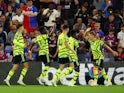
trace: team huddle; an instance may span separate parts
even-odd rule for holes
[[[65,77],[73,72],[73,70],[75,70],[73,78],[69,81],[71,82],[66,85],[71,86],[75,86],[76,81],[79,75],[79,66],[80,66],[78,62],[77,51],[79,46],[78,44],[77,35],[78,35],[76,31],[74,30],[70,31],[70,37],[68,37],[69,30],[69,26],[65,25],[63,25],[62,28],[62,33],[58,36],[57,47],[56,53],[52,56],[57,56],[58,54],[58,59],[59,67],[56,72],[51,81],[51,83],[53,86],[57,86],[58,81],[60,81],[62,85],[65,85],[63,81]],[[94,69],[94,79],[90,85],[93,86],[97,86],[98,78],[98,70],[100,70],[100,72],[105,80],[107,81],[107,86],[112,85],[112,84],[103,68],[103,64],[104,56],[101,50],[101,46],[102,48],[103,46],[109,50],[114,54],[112,55],[117,55],[119,54],[115,51],[114,51],[102,41],[101,40],[97,38],[96,34],[94,32],[93,33],[89,27],[86,31],[81,32],[82,35],[85,39],[87,41],[90,43],[90,46],[93,57]],[[29,67],[28,63],[25,59],[24,52],[24,47],[26,46],[24,42],[23,36],[24,28],[21,24],[20,26],[19,24],[17,33],[15,35],[13,42],[13,66],[11,70],[9,72],[5,80],[3,81],[9,86],[10,86],[10,82],[9,82],[11,78],[14,74],[17,69],[18,69],[20,63],[24,65],[24,67],[21,72],[19,79],[17,82],[18,84],[22,85],[26,85],[23,81],[24,78],[27,72]],[[48,40],[49,36],[47,30],[46,31],[45,27],[39,27],[39,29],[40,35],[39,35],[34,39],[33,43],[28,52],[31,53],[32,49],[32,47],[36,44],[40,45],[39,46],[39,55],[38,55],[41,62],[43,62],[45,65],[40,75],[37,79],[39,83],[39,84],[43,85],[44,83],[47,85],[48,85],[46,80],[47,76],[46,78],[47,71],[49,70],[51,63],[50,65],[49,52],[49,47]],[[65,64],[67,64],[69,65],[65,72],[62,73],[63,70],[65,66]]]

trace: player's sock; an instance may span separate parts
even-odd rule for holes
[[[79,72],[76,71],[74,74],[73,78],[72,78],[71,82],[74,84],[77,79],[79,75]]]
[[[56,72],[54,76],[54,80],[58,81],[56,80],[58,80],[60,75],[62,71],[60,68],[56,71]]]
[[[108,82],[111,82],[106,73],[105,70],[101,70],[101,74],[102,74],[104,79]]]
[[[73,71],[73,67],[68,67],[66,71],[60,76],[63,77],[64,77],[69,74]]]
[[[27,68],[23,68],[20,75],[19,80],[23,80],[26,74],[28,69]]]
[[[10,70],[8,74],[6,79],[9,80],[10,80],[13,75],[14,75],[15,71],[11,70]]]
[[[98,68],[96,67],[94,67],[94,82],[97,83],[98,79]]]
[[[40,78],[46,78],[46,74],[50,67],[49,66],[45,66],[40,76]]]

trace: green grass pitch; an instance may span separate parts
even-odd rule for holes
[[[51,86],[47,86],[33,85],[28,85],[24,87],[25,86],[13,85],[10,87],[3,85],[5,86],[0,86],[0,93],[124,93],[124,85],[119,86],[115,85],[107,87],[108,86],[98,86],[94,87],[88,86],[80,86],[82,85],[73,87],[66,86],[62,86],[62,85],[55,87]]]

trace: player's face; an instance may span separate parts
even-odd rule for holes
[[[89,33],[88,36],[90,40],[92,40],[96,37],[95,36]]]

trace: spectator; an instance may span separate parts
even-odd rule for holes
[[[89,15],[88,20],[87,28],[90,27],[91,27],[92,30],[96,29],[94,27],[95,22],[94,22],[92,17],[90,16]]]
[[[105,36],[105,40],[106,44],[112,48],[114,50],[116,50],[117,46],[117,39],[115,35],[114,36],[114,31],[115,30],[111,29],[109,30],[109,34]],[[105,53],[105,61],[109,62],[110,61],[114,61],[114,57],[112,53],[108,50],[106,48]]]
[[[22,0],[20,3],[20,5],[21,11],[25,6],[26,4],[27,3]]]
[[[122,30],[118,33],[117,37],[118,41],[118,46],[124,48],[124,24],[122,24],[121,29]]]
[[[100,23],[95,23],[94,28],[96,29],[93,30],[97,35],[98,38],[102,40],[104,39],[104,33],[103,32],[100,28]]]
[[[82,18],[77,18],[77,22],[74,24],[73,29],[78,30],[78,32],[81,30],[86,30],[86,25],[83,23]]]
[[[5,44],[7,39],[7,34],[3,29],[3,27],[1,23],[0,26],[0,38],[2,38],[4,42]]]
[[[22,24],[23,22],[24,16],[23,16],[21,8],[16,8],[16,15],[12,17],[12,21],[17,20],[18,20],[19,24]]]
[[[9,2],[9,6],[10,4],[13,8],[13,11],[16,12],[16,8],[19,8],[20,7],[19,3],[16,2],[16,0],[12,0]]]
[[[116,21],[119,25],[119,30],[121,27],[121,25],[124,21],[123,17],[122,16],[118,10],[117,9],[114,13],[115,15],[115,19]]]
[[[45,9],[43,12],[43,16],[44,20],[43,18],[44,22],[44,23],[47,29],[50,29],[48,28],[53,27],[55,30],[56,22],[58,20],[56,20],[59,16],[58,17],[58,12],[55,8],[54,10],[54,5],[55,4],[51,3],[49,4],[49,8]]]
[[[97,10],[100,10],[101,7],[104,2],[104,0],[93,0],[93,4]]]
[[[5,0],[0,0],[0,17],[2,13],[3,14],[6,13],[7,9],[7,4],[3,1]]]
[[[123,48],[121,47],[119,47],[117,48],[118,56],[115,56],[115,61],[124,61],[124,57]]]
[[[62,15],[63,19],[67,19],[69,23],[69,27],[72,29],[74,24],[74,17],[78,7],[78,1],[76,0],[64,0],[60,2],[60,5],[62,5]]]
[[[8,57],[6,53],[4,52],[4,48],[0,48],[0,62],[8,62]]]
[[[8,5],[8,9],[6,13],[6,18],[9,22],[9,26],[12,26],[12,18],[15,14],[13,11],[12,6],[10,5]]]
[[[82,8],[78,10],[76,14],[76,18],[80,18],[78,17],[82,18],[84,24],[87,25],[88,21],[89,20],[87,20],[89,15],[87,11],[87,6],[82,5],[84,6],[80,7]]]
[[[37,18],[38,16],[38,25],[40,26],[44,26],[43,14],[44,8],[40,7],[39,12]]]
[[[13,42],[14,37],[16,32],[17,32],[17,28],[16,25],[12,25],[12,30],[8,33],[7,42],[10,46]]]
[[[104,26],[104,33],[107,34],[108,34],[109,30],[110,29],[114,29],[115,30],[115,34],[117,34],[119,27],[119,25],[115,19],[115,17],[112,13],[110,16],[109,14],[109,20],[107,21],[106,22]]]
[[[29,33],[33,31],[34,29],[38,27],[38,23],[37,18],[38,11],[36,7],[34,6],[33,5],[33,1],[31,0],[27,0],[27,7],[26,5],[23,9],[24,19],[23,21],[24,27],[28,32]]]
[[[101,7],[102,12],[104,12],[105,17],[108,18],[109,14],[109,12],[107,11],[110,6],[112,6],[112,4],[110,0],[104,0],[104,2]]]
[[[9,20],[7,20],[5,15],[1,15],[0,18],[0,24],[2,24],[3,28],[3,30],[7,32],[8,33],[10,31],[9,24],[10,23]]]
[[[49,40],[49,49],[50,57],[51,61],[57,61],[57,55],[55,58],[54,55],[56,53],[57,47],[57,38],[55,33],[52,33]]]

